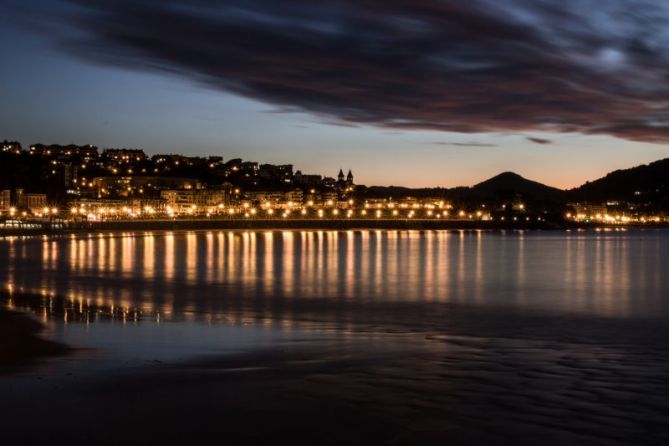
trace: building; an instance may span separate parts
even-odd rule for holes
[[[574,210],[576,219],[581,220],[589,220],[598,219],[602,216],[606,215],[608,212],[607,206],[604,204],[576,203],[571,203],[567,205]]]
[[[321,193],[321,197],[323,204],[330,205],[333,203],[338,201],[338,196],[337,192],[333,191],[326,191]]]
[[[6,211],[10,209],[11,207],[11,191],[6,189],[7,190],[4,190],[0,191],[0,211]]]
[[[246,177],[256,177],[258,176],[259,166],[257,162],[252,162],[248,161],[246,162],[242,162],[239,167],[239,171]]]
[[[186,190],[192,190],[201,189],[202,185],[197,179],[188,178],[151,176],[107,176],[93,178],[89,184],[88,187],[95,191],[97,198],[103,198],[109,196],[114,196],[127,197],[137,195],[149,195],[153,194],[158,195],[160,191],[173,189]]]
[[[292,183],[293,179],[293,164],[282,165],[262,164],[259,169],[259,176],[265,180],[276,181],[284,183]]]
[[[22,153],[22,147],[20,143],[15,141],[9,141],[5,140],[1,143],[0,144],[1,149],[2,147],[2,152],[7,153],[9,153],[19,155]]]
[[[333,188],[337,185],[337,181],[334,178],[330,177],[324,177],[322,180],[322,186],[328,188]]]
[[[304,195],[303,191],[300,189],[294,189],[290,191],[289,191],[284,194],[284,200],[289,204],[297,205],[301,205],[303,203]]]
[[[266,204],[276,205],[281,204],[285,199],[285,193],[278,191],[251,191],[246,193],[247,198],[254,203],[258,203],[261,205],[268,205]]]
[[[132,164],[147,161],[148,158],[142,149],[105,149],[101,155],[103,162],[112,163],[117,165],[128,164]]]
[[[81,146],[72,144],[68,145],[61,145],[55,144],[49,145],[39,144],[35,144],[29,147],[28,153],[32,156],[38,156],[58,160],[64,162],[92,162],[97,161],[99,157],[98,148],[92,145],[85,145]]]
[[[341,168],[337,177],[336,188],[345,193],[354,191],[353,185],[354,185],[353,179],[354,179],[353,175],[350,168],[347,175],[345,176]]]
[[[47,195],[38,193],[24,193],[23,189],[16,189],[16,201],[17,207],[21,209],[25,209],[29,210],[34,213],[43,209],[47,206]]]
[[[307,174],[303,174],[299,169],[294,176],[294,181],[296,185],[304,187],[317,187],[322,184],[323,178],[321,175]]]
[[[78,166],[71,163],[63,164],[63,183],[66,188],[71,189],[76,189],[78,186]]]
[[[208,212],[209,209],[227,204],[227,193],[223,190],[162,190],[161,197],[165,202],[166,208],[170,211],[176,214],[192,214]]]
[[[164,200],[160,199],[143,199],[121,200],[95,199],[83,199],[70,202],[70,215],[74,218],[80,218],[94,221],[133,218],[149,218],[164,215],[166,208]]]

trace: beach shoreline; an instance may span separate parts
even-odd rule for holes
[[[44,328],[42,324],[25,314],[0,308],[0,346],[0,375],[18,371],[26,367],[31,366],[43,359],[67,354],[71,349],[61,344],[42,338],[40,334]]]
[[[557,354],[533,342],[521,349],[511,340],[473,337],[433,339],[408,333],[380,338],[376,336],[362,336],[345,343],[322,340],[281,343],[268,350],[252,350],[184,361],[149,363],[122,368],[103,375],[81,373],[74,363],[56,373],[35,377],[23,391],[10,391],[0,403],[0,413],[10,426],[5,435],[9,441],[43,442],[54,436],[72,442],[93,441],[97,444],[154,444],[166,441],[200,442],[218,436],[234,443],[267,444],[280,438],[291,444],[359,444],[369,445],[458,444],[628,444],[636,441],[655,445],[667,440],[661,406],[637,405],[643,416],[619,421],[641,377],[620,364],[613,367],[611,379],[622,388],[602,388],[597,375],[604,372],[588,358],[602,346],[585,344],[560,344]],[[653,382],[661,379],[661,364],[653,362],[650,369]],[[605,359],[614,361],[623,351],[608,352]],[[648,351],[629,359],[649,361]],[[42,420],[39,429],[29,429],[33,418]],[[537,392],[545,387],[562,390],[554,393]],[[502,363],[492,360],[500,354],[506,359]],[[584,357],[572,357],[585,348]],[[75,430],[67,421],[78,420]],[[40,397],[40,405],[30,402]]]

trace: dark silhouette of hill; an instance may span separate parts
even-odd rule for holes
[[[471,187],[457,187],[449,189],[443,188],[410,188],[394,186],[382,186],[360,187],[358,193],[361,198],[387,198],[400,199],[404,197],[425,198],[441,198],[448,199],[461,204],[478,204],[482,201],[494,203],[507,203],[519,199],[532,203],[558,204],[564,202],[566,197],[565,191],[526,179],[519,175],[511,172],[505,172]]]
[[[534,201],[559,202],[565,199],[565,191],[526,179],[518,174],[511,172],[505,172],[480,183],[468,189],[466,193],[468,196],[483,199],[512,199],[517,196]]]
[[[537,205],[551,206],[575,202],[602,203],[608,201],[616,201],[635,204],[639,211],[656,211],[669,209],[669,158],[644,165],[612,172],[601,178],[570,190],[565,191],[526,179],[514,172],[505,172],[471,187],[414,189],[401,187],[377,187],[363,188],[363,195],[369,198],[383,198],[392,197],[396,199],[409,196],[418,198],[427,197],[439,197],[461,203],[474,203],[482,201],[495,203],[506,202],[518,199]]]
[[[669,159],[664,159],[646,165],[642,165],[628,169],[614,171],[599,179],[585,184],[569,191],[569,200],[576,201],[601,202],[608,200],[614,200],[638,202],[666,202],[669,197]]]

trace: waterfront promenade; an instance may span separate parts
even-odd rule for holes
[[[63,221],[53,226],[48,223],[38,224],[34,222],[19,226],[0,228],[0,236],[98,232],[111,231],[177,230],[290,230],[294,229],[337,230],[371,229],[388,230],[515,230],[528,229],[551,230],[607,228],[613,229],[636,228],[654,228],[667,227],[666,224],[623,225],[606,225],[599,223],[530,221],[492,221],[449,219],[424,219],[356,218],[324,219],[310,218],[300,219],[294,218],[250,219],[228,218],[203,218],[199,219],[135,219],[88,222]]]

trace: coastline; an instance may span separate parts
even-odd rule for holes
[[[668,224],[656,223],[648,224],[608,225],[589,223],[532,221],[518,222],[467,220],[401,219],[243,219],[152,219],[150,220],[119,220],[96,222],[69,222],[61,228],[38,227],[30,228],[17,228],[0,230],[0,237],[8,236],[76,234],[94,233],[104,231],[224,230],[555,230],[602,229],[658,229],[669,228]]]
[[[49,357],[63,355],[69,352],[70,348],[61,344],[41,338],[40,333],[44,328],[42,324],[24,314],[0,308],[0,346],[0,375],[15,372],[25,367],[33,365],[38,361]]]

